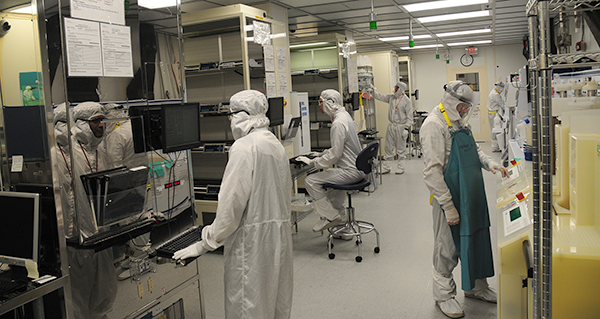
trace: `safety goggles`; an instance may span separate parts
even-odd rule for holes
[[[462,102],[457,105],[457,110],[460,111],[467,111],[471,109],[472,105],[471,103],[463,102]]]
[[[228,114],[228,117],[230,121],[232,120],[233,116],[234,115],[238,113],[243,112],[249,115],[251,114],[245,110],[239,110],[237,111],[232,111],[234,112],[230,111]]]
[[[99,117],[101,118],[96,118],[89,120],[84,120],[84,121],[95,124],[99,124],[103,122],[106,119],[103,117]]]

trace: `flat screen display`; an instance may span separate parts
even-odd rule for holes
[[[158,150],[162,149],[162,113],[161,115],[162,105],[156,105],[148,106],[142,105],[129,107],[129,116],[131,120],[132,131],[135,153],[142,153],[153,150]]]
[[[267,113],[267,117],[269,118],[270,122],[270,127],[284,124],[284,101],[283,97],[277,97],[273,98],[268,98],[268,102],[269,106]]]
[[[198,103],[187,103],[183,104],[166,104],[162,106],[162,136],[163,152],[165,153],[177,151],[199,147],[201,145],[200,130],[200,108]]]
[[[6,262],[12,257],[32,260],[37,262],[38,256],[39,217],[40,207],[40,195],[36,193],[8,192],[1,191],[0,194],[0,216],[2,220],[0,224],[0,234],[2,234],[2,240],[0,240],[0,256],[3,257],[0,262]]]
[[[352,102],[353,110],[356,111],[360,109],[360,94],[359,92],[356,92],[352,93]]]

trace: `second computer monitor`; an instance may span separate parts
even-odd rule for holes
[[[275,97],[273,98],[268,98],[269,108],[267,112],[267,116],[270,121],[270,127],[284,124],[284,115],[283,117],[284,109],[284,101],[283,97]]]
[[[200,130],[200,109],[198,103],[186,103],[184,104],[166,104],[162,106],[162,144],[164,153],[177,151],[199,147],[201,145]]]
[[[35,193],[26,193],[2,191],[0,194],[0,217],[3,221],[0,224],[0,234],[2,234],[2,239],[0,242],[0,263],[15,265],[25,266],[25,260],[31,260],[38,263],[39,225],[40,203],[40,195]]]

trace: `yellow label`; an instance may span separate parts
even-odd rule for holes
[[[255,16],[256,19],[264,20],[264,18],[259,16]]]
[[[149,278],[147,282],[148,284],[148,290],[149,292],[153,292],[154,289],[153,284],[153,280],[151,277],[150,280]]]
[[[138,295],[141,299],[142,298],[144,294],[143,286],[144,285],[140,284],[138,286]]]

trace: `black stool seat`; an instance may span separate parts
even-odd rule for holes
[[[367,179],[362,179],[362,180],[356,183],[352,184],[342,184],[324,183],[323,186],[325,188],[329,188],[339,190],[344,190],[348,191],[357,190],[362,190],[371,184],[370,181],[366,180]]]

